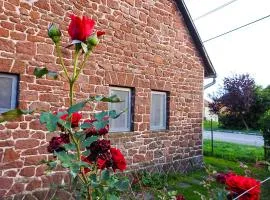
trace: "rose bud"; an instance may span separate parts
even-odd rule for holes
[[[72,40],[78,40],[82,42],[85,42],[86,40],[93,32],[95,24],[95,21],[85,16],[84,16],[81,18],[77,16],[73,15],[71,15],[70,18],[71,18],[71,22],[68,29],[68,32]]]
[[[100,37],[105,34],[105,31],[97,31],[97,37]]]
[[[57,26],[55,24],[51,23],[48,28],[48,36],[52,39],[55,44],[59,43],[61,38],[61,32]]]
[[[87,38],[87,43],[88,49],[93,49],[91,48],[99,44],[99,40],[96,34],[93,35]]]

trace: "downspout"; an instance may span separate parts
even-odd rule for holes
[[[210,87],[216,83],[216,78],[213,78],[213,81],[204,86],[204,90]]]

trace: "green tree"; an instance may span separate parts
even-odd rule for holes
[[[269,109],[270,109],[270,86],[264,88],[260,86],[256,86],[255,92],[254,101],[251,107],[250,108],[249,112],[246,113],[245,117],[250,128],[258,130],[260,125],[259,122],[260,119],[265,112]]]
[[[265,160],[270,161],[270,110],[269,110],[264,113],[264,114],[260,119],[260,124],[259,122],[261,130],[261,131],[263,135],[264,139],[265,158]]]
[[[235,117],[240,119],[246,129],[250,129],[249,128],[247,121],[245,118],[246,113],[248,113],[250,109],[254,102],[255,96],[255,82],[253,78],[248,74],[239,74],[241,75],[236,74],[235,76],[229,77],[224,78],[223,83],[223,87],[220,91],[218,95],[212,98],[213,102],[210,106],[211,110],[219,113],[223,111],[226,115]],[[217,109],[218,107],[218,111],[215,111]]]

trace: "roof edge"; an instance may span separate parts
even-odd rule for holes
[[[181,13],[183,17],[192,38],[203,60],[204,66],[204,77],[207,78],[216,78],[217,76],[216,72],[210,59],[205,48],[197,30],[189,12],[184,0],[175,0],[179,10]]]

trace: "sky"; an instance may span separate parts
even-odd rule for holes
[[[249,73],[255,80],[256,84],[265,87],[270,84],[270,17],[261,21],[226,35],[205,43],[204,44],[208,54],[217,72],[217,83],[209,89],[205,90],[206,96],[215,92],[222,83],[223,78],[236,74]],[[238,0],[222,9],[198,20],[194,21],[202,40],[203,41],[258,19],[270,15],[270,0]],[[232,0],[184,0],[193,19]]]

